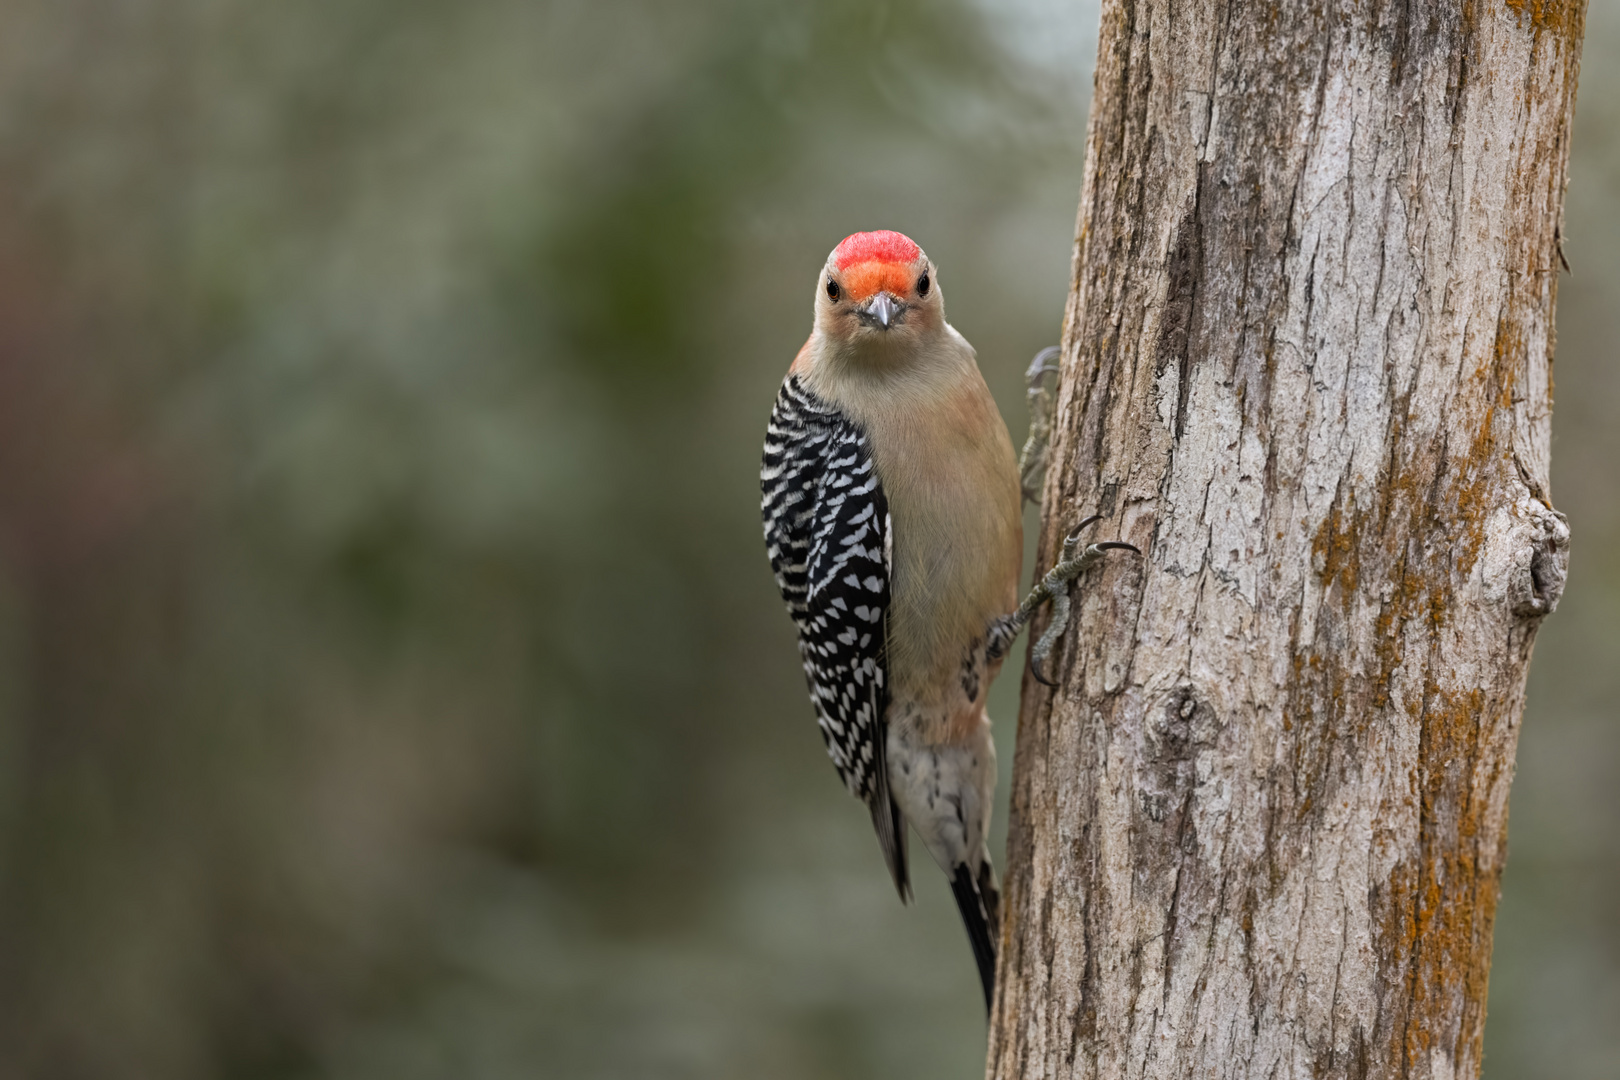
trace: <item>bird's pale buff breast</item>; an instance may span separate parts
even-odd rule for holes
[[[1022,523],[1016,460],[1007,429],[966,342],[952,332],[941,357],[880,379],[831,377],[826,368],[811,375],[813,388],[848,411],[870,436],[874,463],[889,504],[893,547],[888,668],[894,700],[912,702],[967,734],[982,722],[983,696],[995,669],[981,670],[982,688],[974,699],[962,693],[962,664],[977,649],[981,655],[989,622],[1014,610],[1022,550]]]

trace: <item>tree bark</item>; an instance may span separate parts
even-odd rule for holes
[[[1003,938],[989,1077],[1475,1077],[1479,1071],[1493,920],[1505,850],[1507,799],[1533,635],[1563,589],[1569,531],[1548,500],[1551,369],[1561,210],[1585,9],[1584,0],[1385,0],[1256,5],[1217,0],[1105,0],[1040,551],[1047,565],[1076,520],[1097,510],[1146,556],[1113,558],[1078,582],[1074,620],[1052,663],[1062,685],[1051,693],[1026,676],[1014,771]]]

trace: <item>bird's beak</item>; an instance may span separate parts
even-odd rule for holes
[[[886,330],[893,324],[902,309],[901,305],[887,291],[880,291],[867,305],[864,312],[868,319],[877,323],[879,327]]]

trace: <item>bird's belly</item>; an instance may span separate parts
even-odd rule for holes
[[[983,505],[966,514],[938,512],[953,505],[950,499],[943,499],[893,519],[894,564],[889,621],[889,673],[896,695],[936,707],[953,706],[952,710],[980,705],[994,671],[986,668],[984,654],[989,623],[1014,609],[1021,543],[1016,521],[1009,526],[1001,507]]]
[[[948,875],[956,865],[967,864],[976,875],[988,833],[996,774],[996,757],[987,719],[981,705],[966,738],[943,744],[928,739],[915,720],[927,709],[912,702],[898,701],[891,706],[885,746],[891,794],[938,864]]]

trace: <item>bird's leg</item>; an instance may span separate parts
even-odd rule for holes
[[[1026,372],[1027,398],[1030,417],[1029,433],[1019,458],[1020,484],[1024,501],[1039,502],[1045,476],[1056,403],[1055,381],[1046,377],[1059,372],[1058,359],[1061,354],[1059,347],[1051,346],[1040,351],[1034,358]]]
[[[1042,665],[1066,629],[1071,607],[1067,586],[1084,571],[1098,562],[1111,550],[1126,550],[1141,554],[1133,544],[1117,541],[1098,542],[1080,548],[1080,538],[1083,531],[1101,519],[1101,515],[1093,515],[1081,521],[1066,538],[1058,561],[1034,587],[1015,612],[1001,620],[992,631],[988,652],[992,662],[1005,655],[1013,640],[1044,602],[1052,601],[1052,617],[1049,627],[1030,650],[1031,668],[1036,680],[1047,686],[1057,685],[1043,675]]]

